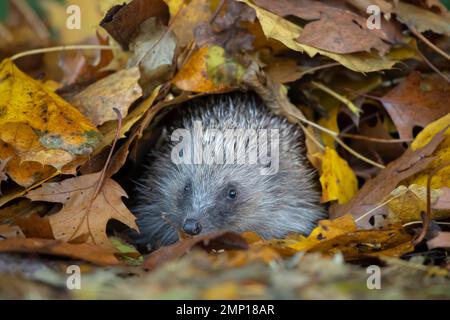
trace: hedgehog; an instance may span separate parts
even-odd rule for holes
[[[325,218],[325,212],[321,205],[316,173],[306,160],[303,134],[300,128],[283,117],[275,114],[254,94],[249,92],[237,92],[196,98],[179,107],[175,118],[166,125],[163,141],[158,148],[148,153],[148,159],[135,184],[133,212],[136,216],[140,234],[133,235],[137,243],[155,248],[177,242],[181,231],[191,236],[217,231],[227,231],[238,232],[253,231],[265,239],[282,238],[291,233],[309,234],[319,219]]]

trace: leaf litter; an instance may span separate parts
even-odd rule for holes
[[[381,29],[368,30],[365,1],[331,2],[302,0],[208,1],[134,0],[91,15],[91,25],[101,26],[109,33],[109,40],[94,30],[85,40],[99,44],[94,64],[88,51],[42,52],[40,57],[25,50],[22,41],[0,51],[16,58],[2,60],[0,70],[0,256],[0,297],[26,298],[30,287],[34,296],[64,298],[362,298],[448,298],[449,273],[450,159],[448,65],[434,58],[447,56],[438,46],[448,43],[448,10],[437,2],[376,1],[382,10]],[[305,132],[308,158],[317,171],[322,190],[322,201],[329,211],[329,219],[322,220],[309,235],[291,234],[284,239],[264,239],[253,233],[238,234],[221,232],[191,238],[184,236],[177,243],[148,253],[136,250],[128,238],[128,229],[137,229],[134,217],[127,207],[127,172],[140,161],[144,146],[154,140],[165,113],[197,95],[254,89],[273,111],[300,125]],[[65,282],[61,272],[69,257],[84,266],[88,280],[80,292],[60,291]],[[367,290],[365,267],[370,261],[383,267],[384,290]],[[61,8],[57,4],[43,8],[52,24]],[[19,277],[10,278],[12,264],[23,271]],[[105,289],[105,278],[115,282],[115,290]],[[22,30],[33,31],[26,22],[20,21]],[[43,32],[40,46],[49,47]],[[125,272],[134,275],[128,279],[119,276]],[[18,32],[7,23],[5,31]],[[46,79],[35,78],[39,71]],[[60,43],[68,41],[62,33]],[[115,266],[108,270],[97,266]]]

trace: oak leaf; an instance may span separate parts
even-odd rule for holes
[[[106,226],[108,221],[112,219],[118,220],[133,229],[137,230],[137,226],[135,222],[135,218],[122,202],[121,197],[127,196],[123,189],[116,182],[111,179],[106,179],[97,196],[93,199],[100,175],[100,173],[94,173],[64,180],[60,182],[45,183],[38,189],[30,191],[26,196],[34,201],[58,202],[63,204],[62,210],[55,214],[50,216],[49,221],[55,238],[67,242],[86,237],[86,242],[92,243],[109,248],[111,245],[106,234]]]

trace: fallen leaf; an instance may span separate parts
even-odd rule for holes
[[[96,128],[75,108],[51,91],[19,70],[10,60],[5,59],[0,66],[0,139],[14,148],[14,152],[20,157],[21,161],[31,161],[38,162],[44,165],[49,165],[59,169],[73,160],[78,155],[87,155],[91,153],[99,141],[100,135]]]
[[[415,126],[423,127],[443,116],[450,112],[447,100],[450,93],[450,85],[444,81],[439,77],[430,77],[426,80],[417,72],[412,72],[409,76],[396,87],[380,99],[395,124],[402,139],[413,139],[413,130]]]
[[[142,96],[142,90],[138,83],[140,76],[139,69],[136,67],[121,70],[102,79],[89,86],[71,99],[70,102],[78,108],[96,127],[108,121],[117,119],[117,115],[112,108],[117,108],[124,119],[128,115],[128,110],[132,103]]]
[[[315,1],[305,0],[281,0],[277,1],[263,0],[256,0],[255,4],[276,14],[283,17],[290,15],[296,16],[302,19],[315,21],[307,23],[302,33],[297,40],[301,43],[320,49],[342,54],[364,51],[370,52],[371,48],[376,48],[383,56],[390,47],[385,41],[389,40],[381,29],[370,30],[366,26],[366,17],[362,17],[355,13],[347,9]]]
[[[247,0],[238,0],[245,3],[254,9],[266,37],[275,39],[281,42],[287,47],[295,51],[306,52],[311,58],[318,54],[326,56],[340,63],[351,70],[358,72],[371,72],[385,69],[389,69],[397,62],[387,59],[374,56],[367,53],[341,54],[334,53],[309,46],[308,45],[299,43],[296,39],[302,34],[302,28],[289,21],[282,18],[270,12],[256,6]]]
[[[24,238],[26,236],[24,236],[20,227],[16,226],[9,225],[7,224],[2,224],[4,225],[0,225],[0,241],[2,241],[4,239],[20,238]]]
[[[434,158],[433,154],[435,150],[444,138],[444,132],[440,130],[425,147],[415,150],[410,148],[401,156],[396,160],[392,162],[378,174],[375,178],[368,180],[349,202],[344,204],[335,206],[330,214],[333,218],[344,214],[351,214],[356,219],[366,214],[376,207],[399,183],[426,168],[432,162]],[[362,226],[370,226],[367,220],[371,217],[367,215],[357,223]]]
[[[127,195],[116,181],[107,178],[98,195],[93,199],[100,173],[94,173],[64,180],[60,182],[45,183],[40,188],[31,191],[27,193],[26,197],[34,201],[58,202],[63,204],[63,208],[58,213],[51,215],[49,219],[55,239],[57,239],[69,242],[80,237],[87,236],[86,242],[93,243],[105,247],[111,246],[106,234],[106,225],[109,220],[115,219],[134,229],[137,229],[135,218],[129,210],[124,205],[121,198]]]
[[[322,164],[320,180],[322,188],[322,202],[328,202],[333,200],[337,200],[339,204],[344,204],[348,202],[358,190],[358,183],[354,173],[346,161],[340,157],[336,151],[328,147],[325,147],[325,151],[321,160]]]
[[[37,253],[83,260],[102,266],[119,265],[120,261],[116,257],[114,252],[106,250],[100,246],[92,244],[75,244],[67,243],[57,240],[40,239],[30,238],[12,238],[4,240],[0,240],[0,252],[10,252]]]
[[[422,220],[422,213],[426,211],[426,187],[413,184],[407,187],[402,185],[393,190],[387,199],[383,199],[382,203],[388,202],[386,205],[388,209],[387,216],[385,220],[385,224],[398,224],[402,225],[409,222]],[[434,208],[433,204],[437,202],[443,192],[439,189],[431,189],[431,200],[432,208]],[[432,219],[440,219],[450,217],[448,213],[436,210],[432,210]]]
[[[179,258],[197,246],[203,247],[207,250],[234,249],[247,249],[248,247],[247,243],[240,235],[230,232],[224,231],[216,232],[198,236],[192,238],[179,241],[174,244],[160,248],[149,255],[144,262],[143,268],[151,270],[168,261]]]
[[[448,19],[446,17],[407,3],[402,2],[398,2],[396,6],[394,6],[393,13],[395,13],[398,20],[403,23],[416,29],[420,32],[424,32],[430,30],[436,33],[443,34],[450,36],[450,25]]]
[[[169,9],[163,0],[134,0],[127,4],[117,5],[111,8],[100,23],[100,26],[107,30],[110,35],[121,45],[123,49],[127,50],[134,35],[140,24],[152,17],[156,17],[162,20],[163,24],[167,24],[169,17]]]
[[[175,36],[171,30],[160,22],[155,18],[149,18],[138,27],[137,34],[132,40],[129,45],[130,50],[132,53],[128,61],[128,66],[138,66],[141,74],[139,83],[144,90],[146,96],[152,92],[157,86],[171,79],[176,68],[177,48],[177,44]]]
[[[210,93],[225,92],[237,87],[244,73],[244,67],[232,58],[228,56],[223,48],[216,46],[210,47],[203,47],[194,52],[190,58],[186,62],[172,80],[172,83],[182,90],[196,92]]]
[[[426,186],[429,174],[439,167],[446,166],[437,172],[433,177],[431,183],[431,189],[440,189],[444,187],[450,187],[450,166],[447,165],[450,163],[450,112],[448,114],[431,123],[420,132],[411,145],[411,149],[416,150],[431,143],[430,140],[441,131],[445,131],[444,141],[437,147],[434,153],[435,158],[426,169],[418,173],[406,181],[407,184],[417,184],[422,186]]]

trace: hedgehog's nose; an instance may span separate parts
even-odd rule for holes
[[[195,219],[186,219],[184,223],[183,228],[184,232],[185,232],[190,235],[197,235],[201,232],[202,228],[202,225]]]

